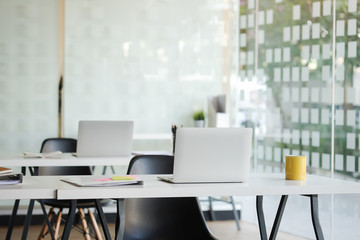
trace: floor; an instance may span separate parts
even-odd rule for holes
[[[237,239],[248,240],[246,239],[253,240],[260,239],[258,229],[258,225],[246,222],[241,221],[241,230],[237,231],[235,223],[232,221],[215,221],[213,222],[208,222],[208,226],[212,233],[220,240],[233,240]],[[37,239],[41,226],[31,226],[27,239],[31,240],[33,239]],[[296,240],[305,239],[285,233],[284,233],[279,232],[277,239],[280,240]],[[15,227],[13,234],[12,239],[20,239],[22,232],[22,227]],[[75,240],[78,239],[84,239],[81,233],[73,229],[69,238]],[[6,228],[0,226],[0,232],[1,240],[6,234]],[[110,232],[113,236],[115,224],[109,224]],[[46,239],[50,239],[49,235]]]

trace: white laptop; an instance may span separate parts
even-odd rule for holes
[[[79,121],[78,131],[78,135],[77,148],[76,156],[81,157],[114,157],[127,155],[131,155],[132,146],[133,138],[133,133],[134,121]]]
[[[252,128],[178,128],[176,134],[176,142],[174,158],[174,167],[172,176],[159,176],[160,180],[176,183],[237,182],[247,182],[250,170],[250,161],[252,145]]]

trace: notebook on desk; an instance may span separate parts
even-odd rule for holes
[[[115,157],[120,156],[131,155],[132,146],[133,138],[133,131],[134,121],[79,121],[78,131],[77,150],[75,155],[78,157]]]
[[[158,179],[174,183],[186,183],[244,182],[248,180],[250,169],[250,165],[252,132],[252,128],[178,128],[176,135],[176,144],[174,158],[174,167],[172,176],[159,176]]]

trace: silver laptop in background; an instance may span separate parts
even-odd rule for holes
[[[176,144],[174,158],[174,163],[173,176],[160,176],[158,179],[174,183],[193,183],[244,182],[248,181],[250,169],[250,161],[252,145],[252,128],[178,128],[176,134]]]
[[[134,121],[79,121],[78,132],[77,148],[76,157],[114,157],[127,155],[131,155],[133,139],[133,135]]]

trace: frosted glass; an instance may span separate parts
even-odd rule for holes
[[[301,111],[301,123],[307,124],[309,121],[309,110],[306,108],[302,108]]]
[[[335,170],[342,171],[344,170],[344,156],[339,154],[335,154]]]
[[[331,1],[329,0],[325,0],[327,1],[323,1],[323,16],[329,16],[331,13]]]
[[[302,133],[301,142],[302,140],[302,145],[307,146],[309,145],[310,141],[310,135],[309,131],[305,130],[303,130]]]
[[[353,128],[356,124],[356,114],[355,110],[348,110],[347,113],[347,124],[345,125],[349,126],[353,126]]]
[[[300,137],[300,131],[296,129],[292,131],[292,144],[299,144],[300,142],[299,143]],[[293,155],[297,155],[294,153],[293,151]]]
[[[321,167],[320,166],[320,156],[318,152],[312,152],[311,155],[311,166],[317,168]]]
[[[337,29],[336,32],[336,36],[344,36],[345,25],[345,21],[343,20],[337,20],[336,29]]]
[[[312,108],[311,111],[311,123],[314,124],[318,124],[319,120],[319,110],[315,108]]]
[[[297,5],[293,6],[293,20],[299,20],[300,18],[300,5]]]
[[[356,12],[357,10],[357,0],[348,0],[348,12]]]
[[[346,159],[346,171],[351,172],[355,172],[355,157],[353,156],[347,156]]]
[[[355,134],[353,133],[347,133],[346,138],[346,145],[347,149],[355,149]]]
[[[16,0],[8,1],[1,0],[0,5],[0,108],[0,153],[4,154],[28,152],[36,152],[40,150],[42,140],[49,137],[56,137],[58,125],[57,113],[58,109],[57,95],[58,83],[58,6],[58,1],[50,0],[45,2]]]
[[[291,51],[289,47],[285,47],[284,49],[283,47],[283,61],[285,62],[289,62],[291,59]]]
[[[319,59],[320,53],[320,47],[317,43],[316,45],[312,45],[312,58],[315,59]]]
[[[321,146],[320,145],[320,132],[316,131],[313,131],[312,134],[312,146],[317,147]]]
[[[289,27],[284,27],[283,30],[283,41],[286,42],[290,41],[291,32],[291,28]]]
[[[307,25],[302,25],[302,40],[308,40],[310,37],[310,26],[306,24]]]
[[[193,1],[187,0],[179,2],[167,1],[145,1],[136,0],[114,1],[110,0],[98,1],[79,0],[77,1],[67,1],[65,12],[66,25],[65,76],[66,82],[64,86],[65,100],[65,136],[76,137],[78,121],[82,119],[95,120],[134,120],[135,136],[170,134],[170,128],[173,123],[189,127],[193,127],[192,112],[203,108],[207,112],[207,96],[221,94],[223,46],[223,24],[216,23],[223,20],[224,8],[209,0]],[[241,64],[250,64],[254,62],[253,53],[249,51],[242,55]],[[240,19],[240,28],[247,28],[251,22],[251,16],[243,15]],[[246,36],[242,35],[242,47],[246,44]],[[252,75],[253,71],[248,70],[246,74]]]
[[[254,26],[254,14],[249,14],[248,17],[248,28],[253,28]]]
[[[264,11],[259,11],[259,25],[263,25],[265,22],[265,15]]]
[[[348,42],[348,58],[353,58],[357,57],[357,42],[355,41],[350,41],[352,42]]]
[[[290,68],[286,67],[284,68],[283,69],[283,81],[285,82],[289,82],[290,80]]]
[[[315,17],[320,17],[320,2],[313,2],[312,7],[313,5],[312,16]]]
[[[322,47],[322,58],[325,59],[329,59],[330,57],[330,44],[323,44]]]
[[[300,39],[300,26],[296,25],[297,26],[293,26],[292,29],[292,41],[296,42],[297,41]]]
[[[356,35],[357,31],[357,23],[356,19],[349,19],[348,22],[348,33],[349,37],[351,35]]]
[[[319,39],[320,37],[320,25],[319,23],[316,23],[312,24],[312,38],[315,39]]]
[[[266,13],[266,24],[272,24],[273,22],[273,10],[267,10]]]

